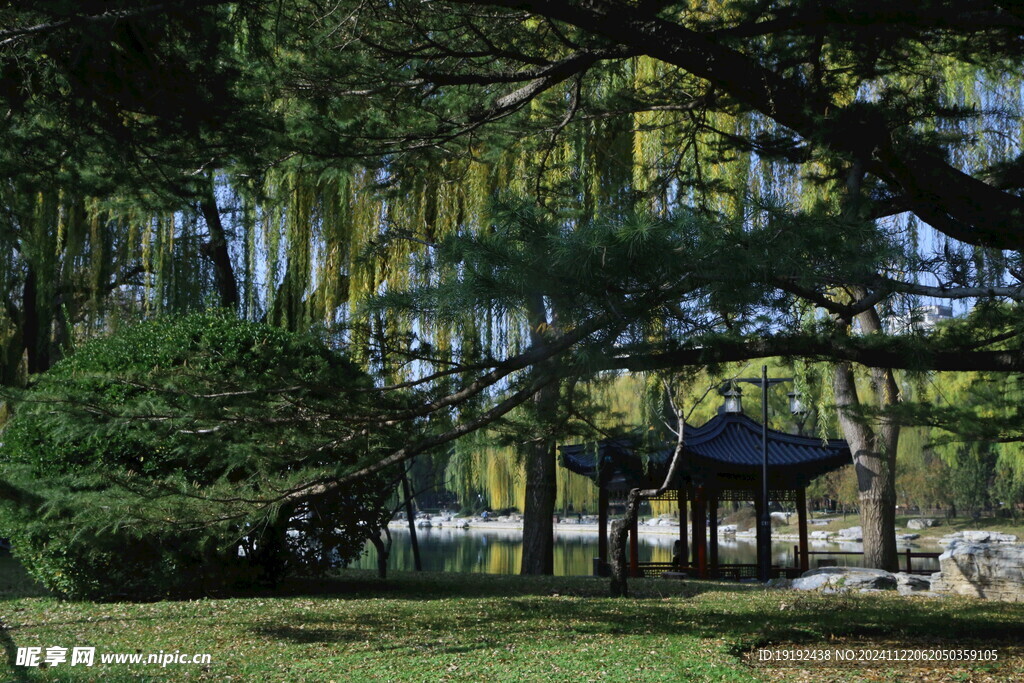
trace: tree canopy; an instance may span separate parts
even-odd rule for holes
[[[313,478],[289,494],[290,502],[315,497],[490,423],[529,401],[543,414],[571,378],[603,369],[649,371],[781,355],[838,362],[834,395],[868,451],[894,458],[899,391],[891,369],[1003,372],[1024,370],[1020,344],[1023,267],[1020,69],[1024,15],[1013,2],[818,2],[813,0],[629,3],[616,0],[475,0],[266,4],[255,0],[124,1],[71,7],[60,1],[5,8],[0,53],[3,74],[4,223],[7,383],[45,369],[80,337],[111,323],[111,308],[138,314],[193,308],[214,299],[246,316],[291,329],[324,328],[385,386],[416,387],[431,395],[410,417],[434,416],[438,431],[328,482]],[[929,332],[900,324],[925,300],[979,309],[968,329]],[[848,363],[874,366],[879,412],[864,411]],[[531,210],[503,211],[510,196]],[[535,438],[537,459],[551,445]]]

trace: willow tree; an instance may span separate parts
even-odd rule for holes
[[[220,219],[214,181],[218,169],[252,162],[257,138],[268,152],[274,117],[253,106],[266,98],[239,80],[243,39],[226,30],[229,20],[242,29],[248,18],[242,7],[232,11],[202,3],[174,3],[156,8],[142,3],[120,3],[94,15],[87,6],[78,14],[60,2],[11,5],[0,11],[0,70],[3,74],[0,105],[7,112],[0,123],[4,270],[1,285],[6,305],[4,384],[47,369],[80,338],[115,325],[117,320],[201,306],[210,301],[233,308],[239,299],[227,235]]]

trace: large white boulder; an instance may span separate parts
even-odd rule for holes
[[[897,579],[892,573],[877,569],[853,567],[824,567],[806,572],[799,578],[793,581],[792,588],[799,590],[819,590],[826,593],[867,589],[893,590],[897,588]]]
[[[955,540],[939,558],[940,571],[932,575],[931,591],[942,594],[955,594],[1015,602],[1024,602],[1024,544],[1004,544],[974,543],[963,540]]]
[[[863,537],[862,527],[856,526],[840,530],[838,533],[840,540],[847,541],[861,541]]]
[[[961,538],[967,542],[976,543],[986,543],[990,542],[1001,543],[1012,543],[1017,541],[1017,536],[1006,533],[975,530],[966,530],[961,533]]]

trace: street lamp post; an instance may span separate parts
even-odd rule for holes
[[[760,501],[756,537],[758,561],[758,579],[763,582],[770,578],[771,558],[771,520],[769,508],[768,461],[768,387],[773,384],[793,381],[793,378],[767,378],[767,365],[763,365],[760,378],[736,378],[731,382],[742,382],[759,385],[761,389],[762,409],[762,463]],[[790,409],[795,413],[804,409],[794,391],[790,396]]]

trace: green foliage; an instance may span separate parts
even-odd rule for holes
[[[947,481],[950,488],[950,494],[958,509],[967,511],[972,516],[976,515],[980,510],[997,501],[992,500],[991,496],[996,456],[994,450],[987,444],[971,444],[957,449],[953,468]]]
[[[89,344],[39,378],[35,386],[18,397],[16,416],[6,428],[0,456],[7,495],[0,513],[0,524],[31,573],[49,587],[69,596],[127,594],[151,596],[208,589],[244,578],[273,581],[288,572],[321,570],[353,558],[390,515],[384,506],[393,488],[386,475],[366,477],[353,486],[296,505],[285,496],[298,482],[332,479],[374,460],[380,450],[393,446],[398,436],[375,411],[388,411],[387,402],[374,402],[371,379],[319,341],[260,324],[242,322],[223,312],[153,320]]]

